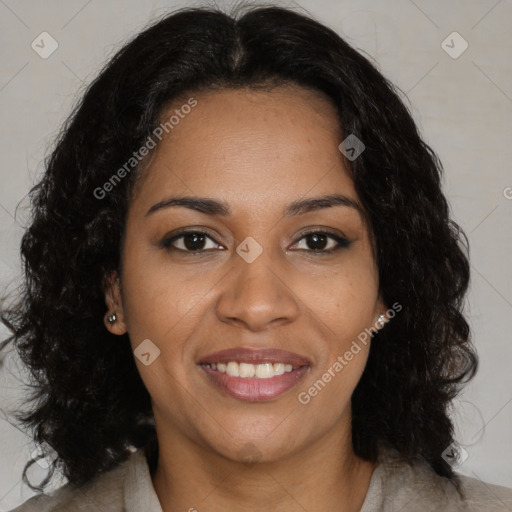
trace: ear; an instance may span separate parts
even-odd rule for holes
[[[113,271],[104,278],[103,287],[107,311],[104,317],[104,323],[108,331],[114,334],[121,335],[126,333],[127,329],[120,286],[120,280],[117,271]],[[108,317],[115,313],[116,317],[116,321],[112,323],[108,321]]]

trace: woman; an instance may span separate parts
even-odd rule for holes
[[[446,408],[478,367],[461,306],[470,277],[464,235],[451,218],[440,185],[441,164],[422,138],[391,84],[365,59],[328,28],[307,17],[282,8],[261,6],[232,17],[213,9],[184,9],[164,18],[121,49],[87,91],[59,139],[41,182],[31,192],[35,216],[22,242],[27,288],[18,302],[2,312],[21,357],[34,375],[34,407],[17,416],[52,461],[48,478],[36,487],[23,477],[32,488],[43,491],[57,467],[69,481],[52,496],[35,496],[15,510],[189,511],[336,510],[341,512],[388,510],[502,510],[503,505],[512,506],[512,490],[458,475],[450,462],[459,454]]]

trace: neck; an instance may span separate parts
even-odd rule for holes
[[[271,509],[276,512],[314,510],[336,510],[340,512],[359,512],[364,501],[372,475],[376,465],[361,459],[353,453],[349,435],[340,440],[339,431],[326,435],[305,450],[278,461],[247,464],[226,458],[195,443],[189,439],[170,436],[159,441],[159,456],[157,466],[152,478],[154,487],[164,512],[171,512],[196,509],[217,512],[238,509],[241,502],[247,512],[262,512]]]

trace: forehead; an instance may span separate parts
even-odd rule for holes
[[[179,121],[154,150],[148,165],[144,170],[137,195],[146,206],[149,202],[158,200],[165,193],[182,192],[188,195],[214,196],[231,201],[235,199],[249,204],[288,203],[291,197],[297,198],[306,195],[310,191],[316,195],[336,192],[349,193],[356,199],[352,182],[338,147],[342,139],[342,133],[335,107],[323,93],[288,84],[270,90],[228,89],[190,94],[197,102],[196,106],[179,116]],[[186,99],[175,102],[162,113],[162,122],[179,113]]]

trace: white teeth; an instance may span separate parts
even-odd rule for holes
[[[286,372],[290,372],[294,369],[291,364],[279,363],[264,363],[255,365],[243,362],[239,363],[235,361],[229,361],[227,364],[223,363],[210,363],[209,367],[222,373],[227,373],[230,377],[251,378],[255,378],[253,377],[264,379],[284,374]]]
[[[285,364],[283,363],[274,363],[273,367],[274,371],[274,375],[280,375],[284,373],[285,371]]]
[[[274,376],[274,372],[273,365],[270,363],[266,363],[262,364],[258,364],[256,367],[255,374],[256,372],[256,377],[261,378],[270,378]],[[253,366],[254,368],[254,365],[250,365]]]
[[[230,361],[227,365],[226,372],[229,376],[235,377],[239,377],[239,366],[237,362]]]
[[[254,365],[245,363],[239,363],[238,366],[238,372],[240,377],[245,378],[250,378],[254,377],[256,371]]]

